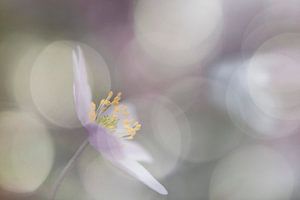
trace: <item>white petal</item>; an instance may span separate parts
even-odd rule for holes
[[[73,68],[74,74],[73,89],[74,101],[76,109],[77,114],[79,119],[83,125],[88,124],[89,120],[88,114],[91,108],[91,98],[92,100],[91,92],[87,77],[85,59],[84,61],[84,56],[80,47],[78,46],[73,52]]]
[[[150,188],[157,192],[161,194],[166,195],[168,194],[168,192],[163,185],[158,182],[142,165],[137,162],[133,160],[127,159],[123,159],[125,160],[120,160],[112,162],[114,163],[119,167],[124,170],[128,173],[142,182]]]
[[[153,161],[153,159],[152,157],[143,147],[136,143],[131,141],[122,141],[122,145],[124,146],[123,151],[128,159],[132,159],[132,160],[148,162],[149,163]]]

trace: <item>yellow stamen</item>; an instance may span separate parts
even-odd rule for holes
[[[119,105],[119,101],[121,100],[121,94],[123,93],[119,92],[117,95],[117,97],[116,95],[112,102],[113,105],[115,106]]]
[[[102,99],[100,102],[100,105],[107,106],[108,106],[112,103],[110,101],[106,99]]]
[[[98,123],[102,125],[104,127],[113,131],[114,130],[115,130],[117,126],[118,120],[116,117],[112,116],[103,116],[99,119]]]
[[[102,99],[100,102],[99,107],[99,111],[103,113],[104,112],[111,106],[112,102],[110,100],[112,97],[113,96],[113,92],[111,90],[108,94],[107,98],[106,99]]]
[[[97,115],[96,114],[95,109],[96,111],[96,106],[94,102],[92,102],[91,105],[91,109],[89,113],[89,117],[90,121],[93,121],[91,122],[95,121]]]
[[[107,98],[105,99],[110,100],[112,98],[113,94],[113,92],[111,90],[108,94]]]
[[[106,107],[111,105],[110,99],[112,98],[113,94],[113,92],[111,91],[107,94],[109,95],[105,98],[107,99],[101,99],[100,103],[99,104],[100,110],[103,106]]]
[[[136,121],[131,120],[127,119],[126,118],[123,122],[124,128],[126,129],[127,133],[127,135],[125,137],[128,139],[133,139],[133,137],[137,134],[135,133],[141,129],[141,124],[140,124]]]
[[[102,126],[108,129],[112,133],[114,133],[118,127],[117,127],[119,119],[120,113],[123,117],[127,117],[123,121],[123,126],[126,133],[123,137],[127,139],[133,139],[136,134],[141,128],[141,124],[140,124],[136,121],[129,119],[129,114],[127,106],[123,105],[120,105],[121,95],[121,93],[119,93],[114,97],[112,101],[111,100],[112,96],[113,98],[113,93],[114,92],[110,91],[105,99],[102,99],[99,104],[97,111],[95,111],[96,107],[95,103],[91,102],[91,110],[89,113],[89,117],[91,121],[95,121]],[[108,109],[112,107],[113,110],[111,115],[101,115]]]

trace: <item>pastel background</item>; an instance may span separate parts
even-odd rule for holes
[[[157,194],[106,161],[91,147],[87,148],[65,179],[57,195],[58,200],[217,200],[300,200],[300,2],[295,0],[78,0],[0,0],[0,200],[39,200],[48,198],[51,188],[60,171],[86,137],[85,131],[81,128],[75,112],[72,93],[73,74],[72,69],[72,50],[79,44],[86,57],[89,77],[95,100],[104,98],[109,90],[123,92],[123,101],[135,105],[142,128],[135,140],[142,144],[154,157],[154,163],[143,165],[170,191],[167,197]]]

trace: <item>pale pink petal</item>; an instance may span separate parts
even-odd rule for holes
[[[77,114],[79,119],[83,125],[89,123],[89,119],[88,114],[91,108],[91,99],[92,99],[90,87],[88,83],[87,75],[86,71],[86,67],[85,63],[84,56],[80,47],[77,47],[73,52],[73,68],[74,74],[73,89],[74,101]]]
[[[90,122],[88,114],[91,108],[91,100],[92,98],[90,88],[88,82],[86,70],[86,65],[82,51],[79,46],[73,53],[74,82],[73,85],[74,100],[77,114],[79,119],[88,132],[89,134],[89,143],[99,152],[117,166],[124,170],[145,184],[149,187],[161,194],[168,194],[168,193],[164,186],[159,183],[144,167],[136,161],[145,161],[149,162],[153,160],[150,155],[140,146],[134,142],[124,141],[121,140],[109,132],[104,128],[95,123]]]
[[[122,159],[124,158],[124,154],[123,152],[121,143],[119,138],[116,137],[112,134],[108,133],[106,129],[94,123],[90,123],[85,125],[85,127],[87,130],[89,134],[89,141],[92,146],[99,152],[104,156],[113,159]]]
[[[136,160],[141,160],[150,161],[151,157],[142,147],[132,142],[125,141],[121,141],[120,139],[109,133],[103,128],[98,125],[94,123],[88,123],[85,127],[89,133],[89,141],[91,145],[107,159],[111,161],[114,165],[122,169],[145,184],[152,189],[156,191],[161,194],[168,194],[167,190],[141,165]],[[136,150],[138,152],[132,152]]]
[[[141,146],[137,143],[132,141],[122,141],[122,145],[124,146],[123,151],[125,155],[128,159],[132,159],[132,160],[148,162],[149,163],[153,161],[153,159],[151,155]]]
[[[165,187],[156,180],[142,165],[137,162],[133,160],[127,159],[123,159],[125,160],[120,160],[112,161],[113,163],[128,173],[142,182],[150,188],[157,192],[161,194],[166,195],[168,194],[168,192]]]

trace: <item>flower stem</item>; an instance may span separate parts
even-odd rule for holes
[[[54,184],[51,194],[51,196],[50,200],[55,200],[56,194],[62,183],[67,173],[72,167],[77,158],[78,158],[85,148],[89,143],[88,139],[85,139],[85,140],[80,146],[72,157],[68,162],[59,175],[57,179]]]

